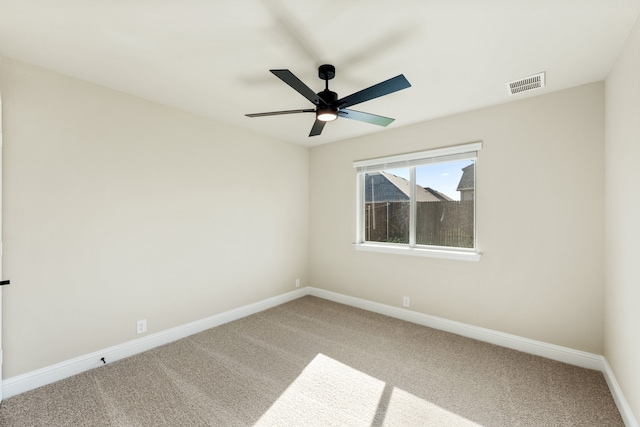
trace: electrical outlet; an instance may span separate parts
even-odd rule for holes
[[[404,297],[403,298],[403,306],[406,307],[410,307],[410,298],[406,296]]]
[[[147,323],[146,319],[141,320],[137,321],[137,334],[141,334],[146,332],[147,330]]]
[[[300,287],[300,280],[298,277],[295,281],[295,287]]]

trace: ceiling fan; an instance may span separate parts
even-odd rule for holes
[[[314,104],[315,108],[246,114],[247,117],[257,117],[303,113],[316,113],[316,118],[309,135],[310,137],[320,135],[326,123],[335,120],[340,117],[356,120],[382,126],[386,126],[392,123],[395,119],[349,109],[348,107],[410,87],[411,85],[402,74],[352,94],[340,99],[336,93],[329,90],[328,81],[335,77],[335,69],[333,65],[325,64],[318,68],[319,78],[325,81],[325,89],[317,94],[287,69],[281,69],[269,70],[275,75]]]

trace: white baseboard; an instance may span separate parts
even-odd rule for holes
[[[308,294],[321,298],[385,315],[440,330],[471,338],[558,361],[602,372],[609,387],[611,393],[625,423],[626,427],[640,427],[633,414],[623,394],[607,361],[603,356],[546,343],[496,331],[420,313],[405,309],[345,295],[309,286]]]
[[[471,325],[392,306],[311,287],[308,291],[310,295],[374,312],[414,323],[463,336],[551,359],[578,366],[603,371],[603,356],[546,343]]]
[[[620,412],[626,427],[640,427],[640,425],[634,415],[628,403],[621,390],[613,372],[606,358],[604,361],[604,368],[603,373],[615,402]]]
[[[151,349],[228,322],[242,318],[293,300],[308,294],[308,288],[302,288],[297,290],[283,294],[183,325],[127,342],[43,368],[3,380],[2,385],[2,397],[7,398],[104,365],[100,358],[105,358],[106,362],[110,363]]]
[[[2,384],[2,395],[6,398],[40,387],[103,365],[101,358],[105,358],[108,363],[128,357],[194,334],[259,312],[293,300],[306,295],[310,295],[392,317],[520,351],[578,366],[603,372],[612,395],[627,427],[640,427],[633,414],[621,390],[609,365],[603,356],[546,343],[421,313],[312,287],[303,288],[180,326],[40,369],[4,380]]]

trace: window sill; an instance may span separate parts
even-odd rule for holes
[[[414,247],[386,244],[360,243],[362,244],[354,244],[355,249],[361,251],[406,255],[419,256],[444,259],[458,260],[478,262],[481,258],[481,254],[474,251],[435,249],[418,247]]]

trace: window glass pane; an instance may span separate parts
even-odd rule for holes
[[[475,161],[471,160],[434,164],[416,167],[416,199],[417,203],[416,220],[416,244],[451,247],[474,248],[474,208],[475,176]]]
[[[409,168],[403,168],[376,172],[366,173],[364,177],[364,237],[365,241],[409,244],[410,187],[409,178]]]

